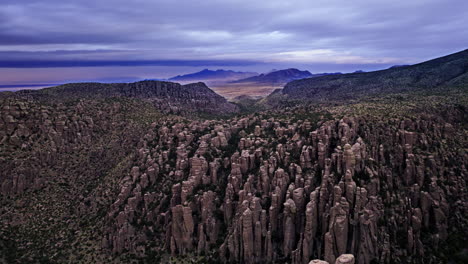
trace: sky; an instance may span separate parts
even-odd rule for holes
[[[176,75],[194,72],[205,68],[265,72],[275,69],[294,67],[314,73],[382,69],[395,65],[411,64],[446,55],[468,48],[468,0],[355,0],[351,1],[337,0],[205,0],[201,1],[173,0],[1,0],[0,5],[0,86],[30,84],[53,84],[84,81],[130,81],[153,78],[166,78]]]

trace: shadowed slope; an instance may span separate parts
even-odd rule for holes
[[[364,96],[422,90],[449,87],[459,87],[466,88],[468,85],[468,49],[460,52],[425,62],[410,66],[405,66],[379,71],[363,73],[355,73],[339,75],[331,75],[294,81],[287,84],[281,92],[291,98],[307,98],[314,101],[359,98]]]

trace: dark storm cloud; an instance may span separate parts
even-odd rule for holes
[[[120,66],[124,67],[133,66],[166,66],[170,67],[187,66],[193,67],[204,66],[223,66],[230,67],[258,65],[259,62],[240,60],[144,60],[146,61],[140,60],[13,60],[9,61],[0,61],[0,68],[52,68],[75,67],[97,67]]]
[[[275,63],[373,65],[413,63],[464,49],[468,40],[468,31],[466,13],[468,1],[456,0],[400,0],[386,1],[364,0],[347,1],[327,0],[296,0],[292,1],[276,0],[265,1],[227,0],[222,1],[164,0],[151,1],[143,0],[59,0],[25,0],[19,1],[3,0],[0,4],[0,51],[3,51],[0,67],[12,66],[6,61],[21,61],[25,63],[29,60],[52,61],[62,60],[64,65],[72,65],[71,61],[77,60],[87,64],[92,60],[108,63],[112,61],[140,61],[174,61],[191,63],[195,61],[211,62],[221,60],[257,61]],[[28,51],[29,59],[23,56]]]
[[[122,36],[112,35],[107,35],[90,33],[86,34],[78,34],[62,32],[42,32],[39,34],[30,33],[26,34],[11,33],[5,32],[0,32],[0,45],[23,45],[46,44],[105,44],[120,43],[130,41]]]

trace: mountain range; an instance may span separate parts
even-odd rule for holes
[[[308,71],[303,71],[293,68],[288,68],[290,69],[279,70],[268,73],[250,77],[234,81],[231,83],[248,83],[271,84],[284,84],[291,81],[301,79],[328,75],[341,74],[339,73],[325,73],[313,74]]]
[[[301,71],[297,69],[292,68],[288,69],[275,71],[268,73],[250,77],[238,80],[232,82],[237,83],[247,82],[266,83],[285,83],[290,81],[305,78],[313,76],[309,71]]]
[[[235,80],[245,78],[256,75],[259,73],[251,72],[240,72],[229,70],[225,70],[219,69],[214,71],[208,69],[204,69],[204,70],[194,73],[176,76],[168,79],[169,81],[182,82],[215,81],[224,81]]]
[[[352,99],[361,98],[367,96],[388,94],[392,93],[437,90],[442,90],[454,87],[462,87],[467,88],[468,78],[468,49],[451,55],[408,66],[393,67],[385,70],[370,72],[365,72],[335,75],[330,75],[293,81],[288,83],[281,92],[289,98],[307,98],[313,101],[322,101],[340,99]]]
[[[237,72],[229,70],[223,70],[221,69],[214,71],[206,69],[199,72],[173,77],[167,80],[174,82],[185,83],[198,82],[204,82],[210,86],[216,92],[228,98],[233,98],[240,95],[245,94],[256,96],[265,96],[275,89],[281,87],[290,81],[308,77],[321,76],[326,74],[312,74],[307,71],[301,71],[297,69],[289,68],[291,69],[279,70],[275,70],[271,72],[263,74],[260,74],[252,72]]]

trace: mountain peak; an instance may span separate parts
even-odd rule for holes
[[[189,74],[181,75],[176,76],[169,79],[171,81],[192,82],[212,80],[234,80],[248,77],[256,75],[258,73],[250,72],[237,72],[230,70],[219,69],[215,70],[204,69],[201,71]]]
[[[264,74],[260,74],[260,75],[247,78],[236,81],[233,82],[237,83],[246,82],[269,83],[276,84],[286,83],[290,81],[295,80],[311,77],[314,76],[308,71],[302,71],[295,68],[287,68],[289,69],[279,70],[274,71]]]

